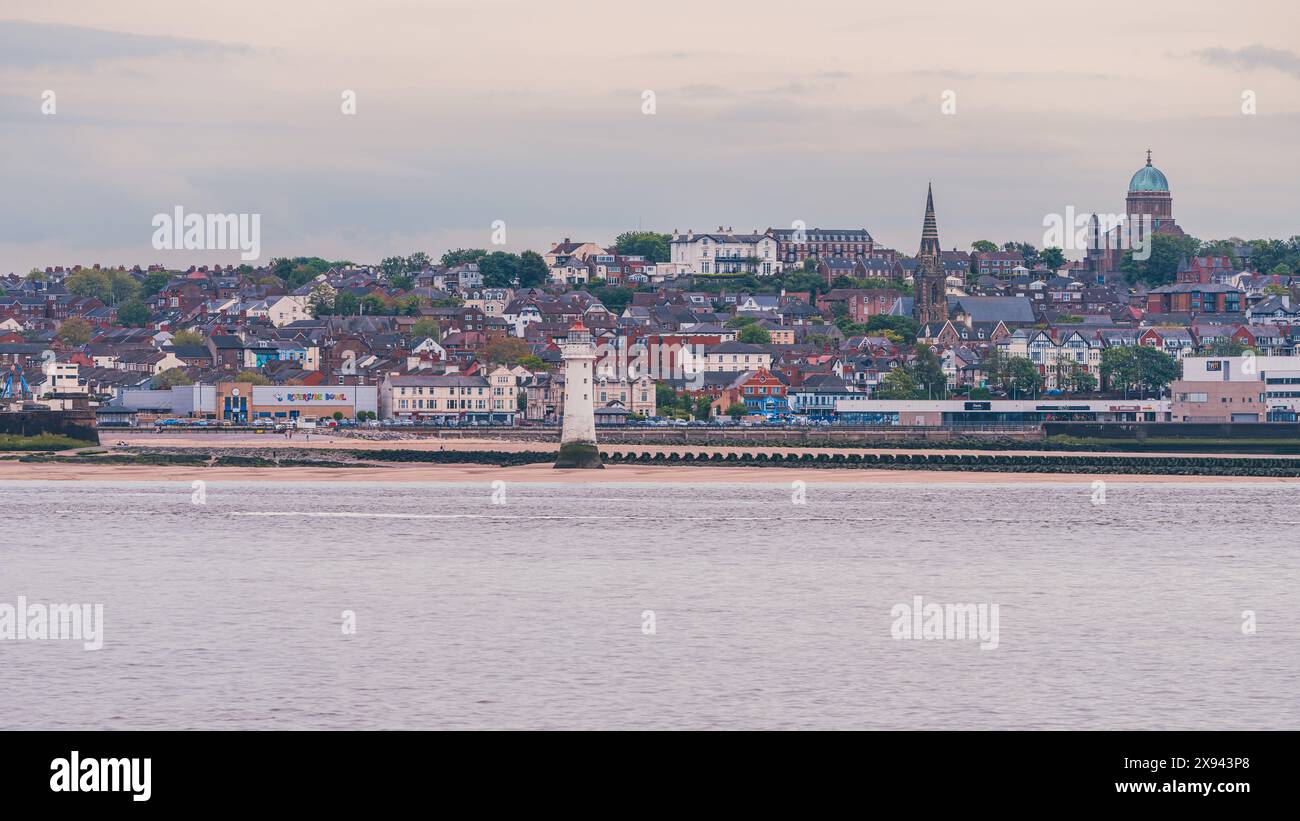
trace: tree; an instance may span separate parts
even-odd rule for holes
[[[1045,264],[1050,270],[1055,271],[1066,265],[1066,259],[1061,248],[1053,247],[1044,248],[1039,257],[1039,261]]]
[[[589,289],[591,293],[612,313],[617,316],[621,314],[632,300],[633,290],[629,288],[618,286],[602,286]]]
[[[1007,381],[1007,358],[995,343],[990,347],[981,364],[981,368],[985,376],[985,382],[991,388],[997,388],[1005,393]]]
[[[74,317],[63,320],[58,329],[56,336],[66,344],[77,346],[87,344],[92,337],[92,327],[86,320]]]
[[[1290,277],[1293,273],[1293,269],[1284,262],[1279,262],[1268,272],[1271,276],[1284,277]],[[1283,288],[1282,290],[1284,294],[1287,290]],[[1271,285],[1267,287],[1275,287]]]
[[[499,251],[491,253],[479,260],[478,265],[485,286],[495,288],[504,288],[513,287],[518,277],[520,260],[516,255]]]
[[[737,341],[742,343],[749,344],[765,345],[771,343],[771,335],[767,330],[756,324],[751,323],[743,327],[737,335]]]
[[[183,330],[174,334],[170,343],[175,346],[197,346],[205,344],[205,339],[203,335],[197,331],[187,330]]]
[[[1150,287],[1154,287],[1175,282],[1180,261],[1185,257],[1190,258],[1197,255],[1200,244],[1199,240],[1189,236],[1177,236],[1165,234],[1153,234],[1148,237],[1149,246],[1144,250],[1149,251],[1149,257],[1144,260],[1134,259],[1134,249],[1126,250],[1118,267],[1130,284],[1142,283]]]
[[[1009,388],[1017,397],[1024,394],[1035,396],[1042,387],[1043,379],[1036,366],[1028,359],[1024,357],[1010,357],[1007,366],[1008,384]]]
[[[336,422],[340,421],[344,418],[344,414],[340,411],[333,411],[332,417]]]
[[[1137,382],[1136,361],[1131,352],[1131,348],[1127,346],[1120,346],[1103,349],[1101,357],[1100,372],[1105,390],[1123,389],[1127,392],[1128,388]]]
[[[441,341],[441,330],[440,325],[435,319],[426,317],[418,319],[412,326],[411,335],[414,339],[432,338],[436,341]]]
[[[628,231],[617,236],[614,244],[617,254],[631,256],[644,256],[648,261],[658,263],[670,261],[670,248],[671,234],[643,231]]]
[[[749,413],[748,406],[742,402],[735,402],[726,408],[725,413],[734,420],[737,420]]]
[[[1073,363],[1067,378],[1067,383],[1071,392],[1076,393],[1091,393],[1097,389],[1097,379],[1085,366],[1079,363]]]
[[[913,359],[909,366],[910,373],[917,386],[918,393],[929,399],[944,399],[947,394],[947,377],[943,370],[941,360],[932,348],[927,345],[918,346]]]
[[[986,387],[974,387],[969,392],[969,398],[972,400],[988,400],[992,398],[992,392]]]
[[[385,258],[379,263],[378,270],[381,275],[387,279],[400,275],[406,270],[406,262],[401,256],[391,256]]]
[[[404,271],[408,273],[417,273],[422,271],[431,266],[432,261],[428,254],[421,251],[417,251],[408,256],[405,261],[404,267]]]
[[[311,289],[308,301],[308,307],[314,318],[333,314],[336,291],[326,283],[320,282]]]
[[[907,368],[899,367],[892,370],[882,378],[872,394],[873,398],[891,400],[912,400],[923,398],[924,394]]]
[[[1181,364],[1173,357],[1154,347],[1140,345],[1132,348],[1137,361],[1138,382],[1143,388],[1157,394],[1162,394],[1169,384],[1181,376]]]
[[[678,396],[676,392],[672,387],[661,382],[655,382],[656,407],[659,409],[661,416],[663,411],[676,405],[678,401]]]
[[[179,366],[162,371],[151,378],[151,387],[155,390],[169,390],[174,386],[184,386],[193,384],[193,379]]]
[[[468,263],[477,263],[483,258],[487,256],[487,251],[482,249],[456,249],[445,252],[440,259],[442,265],[450,267]]]
[[[701,421],[709,421],[712,410],[712,400],[706,396],[701,396],[695,399],[694,414],[695,419]]]
[[[521,357],[517,364],[531,372],[535,372],[545,369],[545,362],[539,357],[532,354]]]
[[[381,315],[389,313],[390,307],[384,299],[375,294],[368,294],[361,298],[359,305],[361,313],[365,315]]]
[[[1109,348],[1103,351],[1101,365],[1102,376],[1110,390],[1121,388],[1127,393],[1129,389],[1136,388],[1144,392],[1162,393],[1169,383],[1178,378],[1181,371],[1180,363],[1168,354],[1151,346],[1138,345]]]
[[[1010,253],[1017,253],[1023,256],[1025,267],[1033,267],[1039,260],[1039,253],[1034,245],[1027,243],[1023,243],[1010,241],[1003,244],[1003,251]]]
[[[138,300],[142,290],[139,282],[132,276],[125,271],[119,270],[112,270],[107,273],[109,281],[110,299],[106,304],[115,305],[127,303]]]
[[[152,271],[145,275],[142,287],[144,297],[146,298],[154,296],[164,288],[171,281],[171,275],[164,271]]]
[[[545,284],[549,278],[549,269],[541,255],[531,250],[527,250],[520,253],[517,271],[520,286],[524,288],[537,287]]]
[[[145,325],[148,321],[150,314],[149,308],[143,302],[136,300],[123,305],[117,309],[116,318],[118,322],[123,325],[139,327]]]
[[[971,247],[974,252],[981,253],[989,253],[996,252],[998,248],[997,244],[987,240],[977,240],[971,244]]]
[[[79,269],[64,279],[64,285],[69,292],[77,296],[95,298],[108,305],[112,299],[111,292],[112,288],[111,283],[107,275],[100,271],[89,269]]]
[[[394,288],[404,291],[409,291],[415,286],[415,280],[407,274],[400,274],[389,278],[389,285]]]
[[[360,301],[355,294],[347,291],[340,291],[334,298],[333,308],[331,313],[337,316],[350,316],[358,314],[360,307]]]
[[[487,362],[504,364],[510,366],[518,364],[522,358],[529,355],[531,351],[528,345],[524,340],[513,337],[502,337],[491,340],[482,348],[482,358]]]
[[[245,370],[240,372],[235,376],[233,381],[237,382],[250,383],[257,386],[263,386],[272,384],[266,376],[260,372],[255,370]]]

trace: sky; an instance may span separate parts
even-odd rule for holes
[[[392,254],[492,246],[494,222],[504,222],[504,250],[543,249],[564,238],[609,243],[622,230],[761,230],[770,227],[868,228],[879,243],[911,254],[918,244],[927,183],[933,182],[942,245],[965,249],[974,239],[1043,243],[1045,216],[1074,211],[1121,212],[1128,179],[1145,161],[1147,148],[1169,178],[1178,223],[1196,237],[1290,237],[1300,229],[1300,5],[1291,0],[1051,3],[1002,0],[995,4],[787,1],[366,0],[229,0],[200,4],[142,0],[3,0],[0,17],[0,273],[54,265],[238,264],[239,251],[155,250],[152,218],[171,212],[260,214],[262,260],[305,254],[370,263]],[[355,93],[355,115],[342,112],[346,91]]]

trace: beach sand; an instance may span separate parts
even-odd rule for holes
[[[508,467],[474,464],[389,463],[340,468],[312,467],[216,467],[27,463],[0,460],[0,480],[189,482],[197,478],[214,481],[327,483],[331,482],[472,483],[500,480],[536,483],[654,483],[699,484],[751,483],[784,484],[800,479],[810,484],[1021,484],[1026,483],[1089,484],[1097,479],[1120,483],[1200,484],[1225,483],[1300,483],[1298,478],[1157,475],[1094,473],[1020,473],[968,470],[924,470],[851,468],[762,467],[631,464],[607,465],[604,470],[556,470],[549,462]],[[421,439],[377,441],[313,434],[310,441],[300,435],[289,441],[282,436],[240,433],[188,435],[131,434],[103,431],[103,445],[111,453],[129,454],[161,448],[194,448],[245,453],[250,449],[274,450],[279,458],[292,457],[294,450],[311,451],[300,456],[360,449],[450,451],[556,452],[558,445],[548,442],[519,442],[490,439]],[[685,453],[934,453],[1044,455],[1071,455],[1060,451],[985,451],[958,449],[823,448],[681,445],[601,445],[602,451]],[[1195,454],[1119,453],[1110,455],[1150,457],[1199,455]]]

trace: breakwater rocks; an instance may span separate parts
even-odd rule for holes
[[[946,453],[778,453],[720,452],[679,448],[618,451],[603,448],[599,454],[605,465],[740,467],[772,468],[972,471],[990,473],[1101,474],[1300,478],[1300,459],[1251,457],[1151,456],[1088,454]],[[290,468],[295,467],[379,468],[395,464],[483,465],[509,467],[555,463],[557,450],[547,449],[519,451],[475,450],[354,449],[321,451],[304,448],[246,449],[168,448],[125,454],[62,456],[44,454],[21,457],[20,461],[48,463],[212,467]]]

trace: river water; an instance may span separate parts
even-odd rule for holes
[[[1109,484],[1103,504],[1090,484],[983,483],[771,484],[560,484],[206,483],[201,500],[187,483],[0,482],[0,601],[102,604],[102,648],[91,651],[75,640],[0,639],[0,728],[1300,728],[1300,552],[1295,535],[1300,516],[1294,485]],[[997,606],[996,642],[946,633],[942,639],[898,638],[919,604]]]

